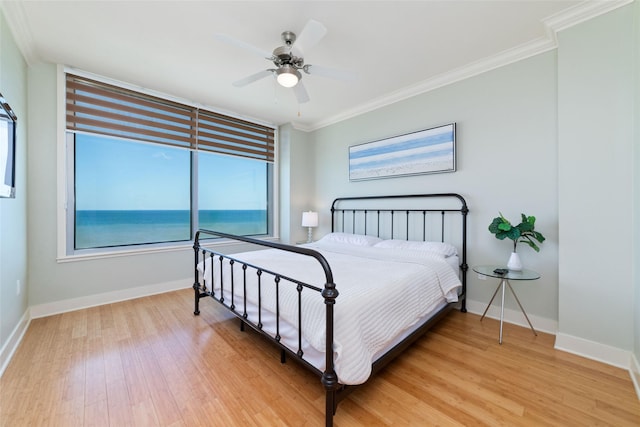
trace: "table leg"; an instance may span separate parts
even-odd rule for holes
[[[507,279],[507,281],[506,282],[510,289],[526,319],[533,333],[537,336],[537,334],[530,321],[518,298],[510,284]]]
[[[502,282],[500,282],[495,291],[483,314],[481,317],[480,321],[482,321],[486,314],[493,301],[499,290],[502,284]]]
[[[501,300],[501,304],[500,323],[499,344],[502,344],[503,330],[504,307],[505,291],[505,282],[509,282],[502,278],[501,283],[502,291]]]

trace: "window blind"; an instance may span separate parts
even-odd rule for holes
[[[66,130],[91,133],[155,143],[190,149],[244,157],[272,162],[274,158],[275,132],[273,128],[183,104],[67,73],[66,78]]]

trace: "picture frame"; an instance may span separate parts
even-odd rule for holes
[[[383,139],[355,145],[349,147],[349,180],[353,181],[449,172],[456,172],[456,122],[444,125]]]
[[[15,155],[16,147],[16,130],[17,118],[14,112],[0,92],[0,198],[15,198],[16,185],[15,180],[15,163],[16,159]]]

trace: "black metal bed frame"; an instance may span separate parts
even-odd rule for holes
[[[338,403],[358,386],[340,384],[334,368],[333,351],[334,320],[333,309],[339,295],[329,263],[320,253],[312,249],[208,230],[198,230],[194,242],[194,315],[200,315],[199,303],[201,298],[210,297],[225,307],[241,320],[241,330],[247,325],[281,348],[281,361],[285,363],[287,354],[319,375],[326,394],[326,426],[331,427]],[[410,227],[411,216],[422,215],[422,241],[428,236],[427,215],[441,215],[440,228],[440,241],[445,242],[445,214],[457,213],[461,215],[461,246],[459,255],[462,289],[459,298],[461,312],[466,312],[467,234],[467,220],[468,208],[464,197],[454,193],[430,194],[350,197],[336,198],[331,205],[331,231],[345,231],[347,218],[351,219],[351,233],[356,232],[359,224],[364,223],[362,234],[381,236],[393,239],[398,237],[396,214],[404,217],[405,231],[403,235],[406,240],[416,233]],[[324,288],[318,287],[202,246],[201,235],[227,239],[280,250],[314,258],[324,271]],[[301,296],[302,291],[319,293],[324,300],[326,315],[326,361],[325,370],[321,371],[303,358],[301,323],[302,319]],[[235,286],[247,286],[247,271],[253,271],[256,276],[259,295],[263,286],[269,286],[267,277],[271,277],[276,291],[275,335],[263,331],[261,295],[258,300],[258,322],[248,318],[246,298],[239,302],[235,300]],[[294,350],[281,343],[279,301],[280,289],[284,286],[294,286],[298,295],[298,347]],[[402,209],[390,207],[340,208],[339,205],[367,201],[372,203],[396,199],[414,200],[427,199],[457,199],[460,206],[456,208],[416,208]],[[455,307],[457,303],[449,303],[403,340],[373,363],[371,377],[380,370]],[[212,266],[206,274],[210,275],[211,289],[200,283],[199,265],[201,254],[203,261],[210,256]],[[214,259],[219,260],[220,293],[214,292]],[[242,278],[236,278],[233,267],[236,263],[242,268]],[[230,278],[223,278],[225,260],[230,267]],[[231,302],[227,300],[224,295],[225,284],[229,286]],[[370,232],[367,227],[373,220],[376,225],[376,233]]]

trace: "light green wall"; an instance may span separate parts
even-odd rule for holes
[[[30,306],[57,301],[177,281],[184,281],[187,288],[192,282],[192,265],[193,251],[187,247],[178,251],[59,263],[57,259],[57,149],[58,139],[57,116],[57,66],[39,62],[29,67],[28,79],[29,91],[30,142],[28,157],[30,174],[29,187],[30,192],[28,229],[29,267],[30,284],[29,301]]]
[[[465,196],[469,206],[468,265],[487,264],[506,264],[512,248],[511,243],[496,240],[486,228],[499,211],[516,221],[522,213],[536,216],[539,229],[547,238],[539,254],[524,245],[518,249],[525,266],[540,271],[543,277],[534,283],[513,283],[517,293],[525,303],[528,312],[549,319],[557,320],[557,276],[558,266],[557,243],[557,193],[556,52],[548,52],[406,100],[339,123],[314,132],[316,167],[316,199],[321,202],[319,210],[328,214],[320,217],[324,232],[329,230],[329,205],[335,197],[353,195],[376,195],[410,193],[456,192]],[[452,173],[352,182],[348,178],[348,146],[444,124],[457,122],[457,171]],[[487,304],[495,287],[495,281],[480,279],[470,271],[468,291],[470,299]],[[508,300],[508,308],[519,310],[514,301]]]
[[[301,227],[302,212],[317,209],[312,190],[315,185],[315,162],[313,158],[313,146],[308,133],[297,130],[289,124],[279,129],[279,146],[280,186],[280,236],[283,242],[294,243],[306,240],[306,230]]]
[[[633,280],[635,288],[634,321],[634,355],[635,357],[638,393],[640,397],[640,2],[636,1],[634,4],[634,16],[635,44],[634,48],[635,62],[634,77],[635,75],[635,106],[634,115],[635,119],[634,138],[634,256],[633,260],[634,264],[634,275]]]
[[[27,293],[28,284],[27,265],[27,128],[28,124],[27,109],[27,66],[17,46],[5,20],[4,15],[0,9],[0,90],[18,117],[16,159],[16,199],[0,198],[0,350],[5,345],[28,308]],[[18,280],[22,286],[18,295]]]
[[[560,232],[559,309],[559,332],[568,335],[630,351],[633,347],[633,223],[633,43],[633,6],[629,5],[559,33],[558,65],[559,145],[559,228]]]

